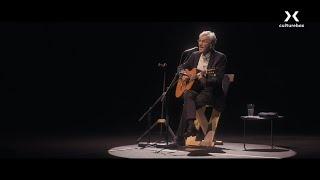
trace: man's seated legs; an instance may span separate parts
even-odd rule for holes
[[[195,136],[197,137],[191,139],[187,139],[187,145],[195,145],[197,144],[196,140],[201,140],[207,137],[204,136],[207,135],[208,127],[208,122],[206,117],[205,116],[205,112],[206,108],[205,105],[210,103],[211,98],[208,92],[206,91],[200,91],[202,92],[198,93],[194,96],[192,96],[194,100],[193,113],[193,119],[189,118],[188,124],[189,124],[188,128],[187,129],[186,137]],[[199,120],[197,126],[196,128],[195,126],[195,119]],[[186,97],[191,95],[190,94],[186,94],[185,98],[188,98]]]
[[[176,142],[178,145],[182,145],[183,144],[179,142],[185,141],[185,138],[193,134],[194,134],[195,127],[194,125],[194,121],[196,118],[196,108],[195,99],[198,93],[197,93],[193,91],[186,91],[184,94],[184,101],[182,114],[178,129],[177,133]]]

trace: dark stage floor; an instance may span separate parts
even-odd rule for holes
[[[3,137],[2,139],[0,155],[1,158],[18,159],[28,158],[37,159],[95,159],[117,158],[107,154],[107,150],[114,147],[128,145],[136,144],[136,140],[140,133],[118,134],[101,134],[97,135],[72,135],[54,136],[50,135],[44,136],[28,135],[18,138]],[[307,159],[320,158],[320,135],[296,135],[292,134],[290,135],[280,135],[274,136],[274,144],[277,146],[291,149],[297,153],[292,159]],[[252,143],[264,144],[266,145],[270,144],[270,139],[268,136],[260,135],[251,135],[247,137],[247,142]],[[223,134],[225,135],[219,135],[218,138],[226,142],[242,142],[242,135]]]

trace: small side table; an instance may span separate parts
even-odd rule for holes
[[[283,118],[283,116],[272,117],[268,117],[252,116],[242,116],[240,117],[243,121],[243,140],[244,150],[248,150],[246,148],[246,121],[256,121],[269,120],[271,124],[270,127],[271,146],[271,150],[272,149],[274,148],[273,141],[273,121],[276,119]]]

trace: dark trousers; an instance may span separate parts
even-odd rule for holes
[[[177,132],[177,137],[178,139],[182,139],[184,136],[185,131],[189,123],[193,123],[193,122],[196,118],[196,110],[208,104],[210,104],[212,97],[211,99],[211,94],[209,91],[205,90],[201,90],[200,92],[192,91],[187,91],[185,92],[183,97],[184,99],[183,109],[180,122],[179,121],[179,126]]]

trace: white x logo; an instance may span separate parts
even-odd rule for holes
[[[293,18],[296,22],[299,22],[298,18],[295,16],[297,15],[299,11],[295,11],[293,15],[291,16],[289,12],[287,11],[284,12],[287,14],[287,18],[283,21],[285,22],[289,22],[288,21],[292,16]]]

